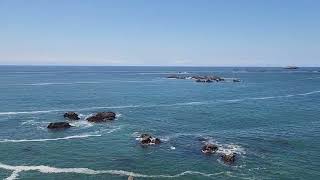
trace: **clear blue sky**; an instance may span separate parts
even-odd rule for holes
[[[320,66],[320,0],[195,0],[116,0],[112,1],[102,0],[0,0],[0,64],[6,64],[99,65],[176,65],[219,66],[284,66],[288,65],[307,66]]]

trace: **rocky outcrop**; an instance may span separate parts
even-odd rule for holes
[[[208,83],[212,83],[213,81],[209,79],[197,79],[196,82]]]
[[[140,143],[144,145],[156,144],[160,144],[161,142],[162,141],[158,138],[152,137],[151,135],[147,134],[142,134],[140,137]]]
[[[222,154],[221,157],[224,162],[224,163],[231,164],[235,162],[236,157],[236,153],[231,153],[229,154]]]
[[[67,118],[71,120],[79,120],[80,119],[77,113],[73,112],[67,112],[64,114],[64,118]]]
[[[51,123],[46,127],[49,129],[59,129],[70,128],[71,126],[69,123],[65,122],[53,122],[55,123]]]
[[[217,76],[212,76],[214,75],[208,76],[207,75],[205,76],[196,75],[192,76],[183,76],[175,75],[171,75],[166,78],[173,79],[192,79],[196,81],[197,82],[207,83],[216,82],[225,81],[225,79],[221,77]]]
[[[190,78],[196,80],[196,82],[201,82],[210,83],[216,81],[216,82],[223,81],[224,81],[224,79],[220,77],[216,76],[193,76]]]
[[[218,146],[213,144],[207,144],[202,147],[202,152],[206,154],[209,154],[214,153],[218,150]]]
[[[87,118],[86,120],[90,122],[102,122],[111,121],[115,119],[116,117],[116,113],[112,112],[99,112]]]
[[[298,69],[298,67],[296,66],[286,66],[288,67],[284,67],[284,69],[295,70],[293,69]]]

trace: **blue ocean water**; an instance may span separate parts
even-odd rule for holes
[[[288,70],[280,68],[253,68],[173,67],[83,67],[61,66],[0,66],[0,179],[127,179],[128,175],[132,175],[137,179],[284,179],[320,179],[320,157],[318,153],[320,149],[320,68],[300,68],[296,70]],[[187,75],[216,75],[229,78],[240,78],[242,82],[197,83],[191,80],[181,80],[167,79],[166,76],[180,72]],[[218,144],[220,152],[237,152],[236,162],[231,165],[224,164],[217,154],[205,155],[201,153],[201,137]],[[75,111],[80,113],[81,121],[71,122],[74,127],[61,131],[49,131],[46,127],[49,122],[64,121],[63,113],[67,111]],[[117,113],[117,119],[112,122],[97,124],[88,123],[84,119],[91,114],[100,111],[113,111]],[[161,138],[163,143],[157,146],[142,147],[135,138],[139,135],[146,132]]]

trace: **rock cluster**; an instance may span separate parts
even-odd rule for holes
[[[217,82],[224,81],[224,79],[220,77],[216,76],[192,76],[191,78],[195,80],[197,81],[195,82],[212,82],[216,81]]]
[[[171,75],[166,78],[173,79],[191,79],[197,81],[195,82],[209,83],[216,82],[225,81],[225,79],[221,77],[217,76],[212,76],[214,75],[208,76],[202,76],[198,75],[192,76],[181,76],[175,75]]]
[[[214,153],[218,150],[218,146],[213,144],[207,144],[202,147],[202,152],[206,154],[209,154]]]
[[[90,122],[104,122],[114,120],[116,117],[116,113],[112,112],[99,112],[87,118],[86,120]],[[49,129],[63,129],[73,127],[67,122],[52,122],[54,123],[50,123],[47,127]],[[71,120],[78,120],[80,119],[78,114],[74,112],[65,112],[63,116],[68,119]]]
[[[227,164],[231,164],[235,162],[236,158],[236,153],[225,153],[223,152],[221,153],[222,152],[218,153],[221,158],[223,161],[223,162]],[[212,144],[210,143],[206,143],[202,148],[202,150],[201,148],[202,153],[210,155],[211,154],[213,154],[217,152],[219,148],[218,145]]]
[[[161,140],[158,138],[152,137],[151,135],[147,134],[142,134],[140,137],[140,143],[144,145],[159,144],[161,143]]]

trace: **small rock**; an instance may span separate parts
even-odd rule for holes
[[[57,129],[66,128],[70,128],[71,126],[69,123],[65,122],[53,122],[55,123],[50,123],[47,127],[47,128],[52,129]]]
[[[152,138],[152,143],[156,144],[160,144],[161,142],[162,141],[158,138],[154,138],[153,140]]]
[[[90,122],[104,122],[114,120],[116,117],[116,113],[112,112],[100,112],[96,114],[87,118],[86,120]]]
[[[67,112],[64,114],[64,118],[67,118],[71,120],[79,120],[80,119],[77,113],[73,112]]]
[[[231,164],[235,162],[236,154],[237,153],[232,153],[230,154],[222,154],[221,157],[224,162],[228,164]]]
[[[209,154],[214,153],[218,150],[218,146],[213,144],[207,144],[202,147],[202,152],[206,154]]]
[[[140,137],[140,143],[144,145],[156,144],[160,144],[161,142],[162,141],[158,138],[155,138],[148,134],[142,134]]]

